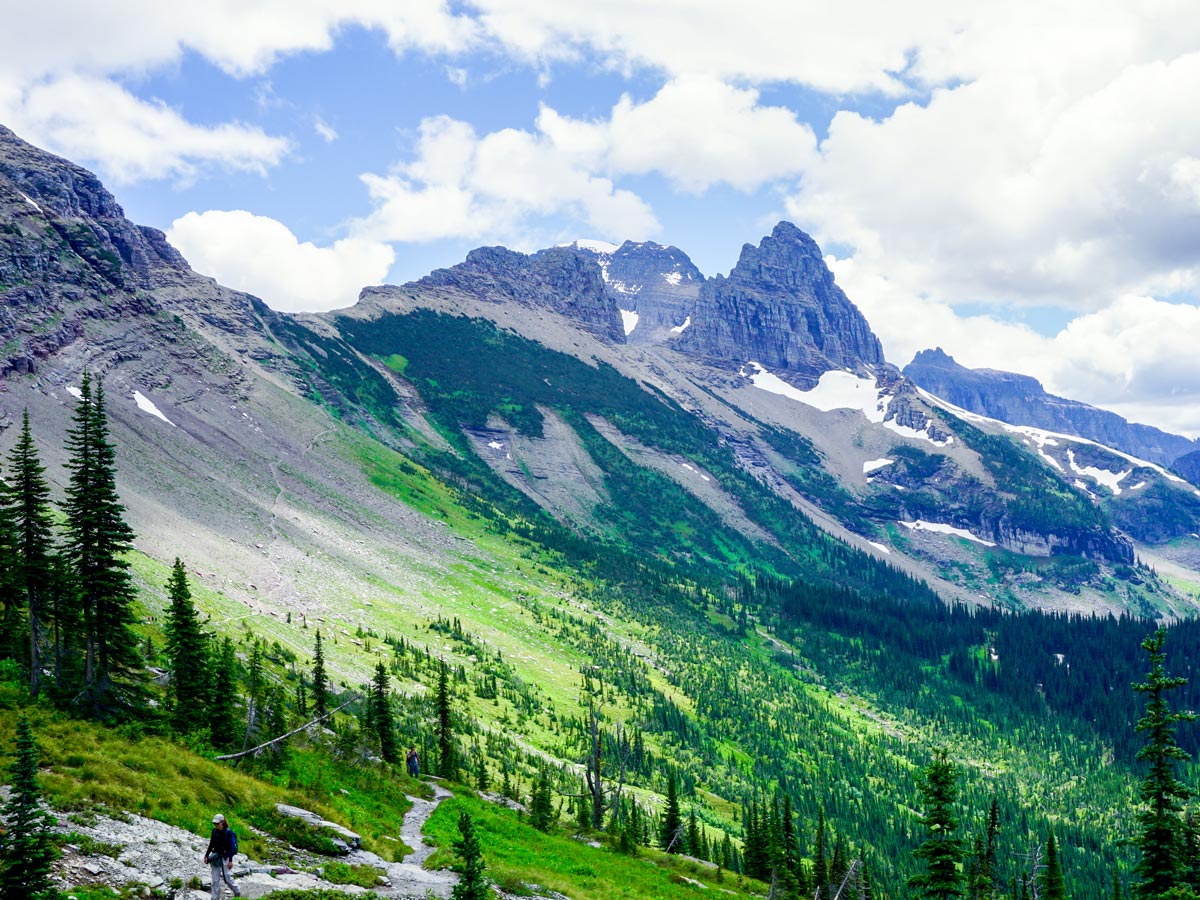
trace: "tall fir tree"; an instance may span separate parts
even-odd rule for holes
[[[226,636],[221,643],[219,652],[216,656],[208,704],[209,726],[212,744],[218,749],[226,750],[232,748],[237,740],[236,721],[239,717],[239,697],[236,672],[237,661],[232,640]]]
[[[53,529],[49,489],[32,435],[29,412],[23,411],[21,432],[9,455],[9,483],[14,561],[14,587],[24,596],[29,645],[28,652],[31,697],[36,699],[40,693],[43,663],[42,648],[45,637],[44,631],[51,592],[54,586]]]
[[[447,665],[443,659],[439,665],[436,693],[436,704],[438,751],[438,773],[442,778],[455,779],[457,775],[457,763],[454,744],[452,702],[449,681],[449,671]]]
[[[1046,840],[1044,864],[1039,876],[1039,900],[1066,900],[1066,885],[1055,837],[1052,831]]]
[[[1146,734],[1147,744],[1137,753],[1137,759],[1147,762],[1149,769],[1140,787],[1139,795],[1144,807],[1138,816],[1140,831],[1136,841],[1142,856],[1134,869],[1139,879],[1134,888],[1135,896],[1141,900],[1160,897],[1182,881],[1182,823],[1180,811],[1190,792],[1175,774],[1177,765],[1188,760],[1188,754],[1176,743],[1176,729],[1179,724],[1194,720],[1195,714],[1171,711],[1168,693],[1187,684],[1186,678],[1167,676],[1165,666],[1165,630],[1161,628],[1142,641],[1141,648],[1149,654],[1150,668],[1146,681],[1133,685],[1134,690],[1146,697],[1146,713],[1137,723],[1136,732]]]
[[[18,720],[15,739],[16,756],[9,770],[11,794],[2,811],[5,829],[0,835],[0,900],[55,900],[58,896],[50,876],[52,863],[59,856],[52,829],[55,820],[40,807],[41,793],[37,778],[39,752],[28,719],[23,716]]]
[[[388,672],[382,661],[378,661],[376,667],[369,698],[369,726],[378,743],[382,759],[389,764],[399,764],[400,756],[391,706],[389,686],[390,682]]]
[[[554,819],[552,787],[547,769],[542,766],[531,793],[529,809],[530,824],[536,829],[543,832],[549,831]]]
[[[924,806],[922,821],[926,831],[926,840],[912,853],[924,869],[909,878],[908,884],[919,896],[935,900],[949,900],[962,896],[962,887],[958,864],[964,853],[963,842],[956,836],[957,822],[953,807],[958,797],[958,769],[948,758],[945,750],[939,750],[931,763],[924,768],[920,785]]]
[[[490,900],[492,893],[484,872],[486,868],[474,821],[466,811],[462,811],[459,816],[458,825],[460,837],[453,845],[458,861],[459,882],[452,888],[451,900]]]
[[[133,612],[134,592],[126,556],[132,548],[133,533],[125,520],[116,485],[115,446],[109,438],[103,385],[97,382],[93,391],[91,376],[84,374],[81,393],[67,438],[69,481],[66,492],[66,550],[77,577],[83,605],[85,667],[84,682],[76,700],[82,708],[95,717],[108,718],[139,704],[143,696],[134,681],[140,664]]]
[[[683,823],[678,798],[676,776],[672,769],[668,774],[666,802],[659,830],[659,845],[669,853],[678,853],[682,851],[683,831]]]
[[[178,734],[188,734],[204,730],[208,725],[209,641],[202,628],[193,602],[185,567],[180,558],[176,557],[167,585],[168,603],[164,625],[167,661],[170,676],[168,698],[172,728]]]
[[[321,718],[329,713],[329,686],[325,666],[325,660],[321,634],[319,628],[315,635],[312,673],[311,696],[312,712],[314,718]]]
[[[828,900],[829,894],[829,877],[826,823],[823,808],[818,810],[818,821],[815,842],[814,862],[813,871],[814,891],[817,897]]]

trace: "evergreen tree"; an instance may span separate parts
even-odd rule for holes
[[[695,809],[693,806],[689,811],[686,833],[686,854],[702,859],[702,849],[701,835]]]
[[[238,716],[238,694],[236,674],[237,663],[232,639],[226,637],[221,644],[211,680],[211,694],[207,703],[211,739],[214,747],[223,750],[228,750],[234,746],[237,740],[235,720]]]
[[[1066,900],[1066,890],[1065,881],[1059,858],[1056,841],[1052,831],[1048,837],[1046,844],[1044,866],[1039,875],[1039,900]]]
[[[133,612],[134,592],[126,556],[132,548],[133,533],[125,521],[116,486],[115,447],[109,439],[103,385],[98,383],[93,394],[91,378],[85,373],[72,427],[67,436],[69,481],[66,492],[66,550],[75,572],[83,603],[84,647],[85,656],[84,683],[76,701],[93,716],[104,718],[138,703],[142,698],[132,679],[140,664]]]
[[[208,639],[201,629],[197,612],[193,603],[185,568],[181,560],[176,556],[167,587],[169,602],[164,625],[168,666],[170,678],[168,694],[172,727],[177,734],[188,734],[206,728],[208,724]]]
[[[924,804],[923,822],[927,833],[925,840],[912,854],[923,865],[924,870],[910,877],[908,883],[920,896],[934,900],[951,900],[962,895],[961,876],[958,870],[958,862],[963,856],[963,842],[955,836],[957,821],[953,808],[958,796],[958,768],[948,760],[945,750],[937,751],[933,761],[923,770],[920,788]]]
[[[329,688],[325,665],[324,655],[320,630],[318,629],[315,636],[312,674],[311,697],[313,718],[319,718],[328,714]]]
[[[18,721],[15,739],[16,756],[9,770],[11,794],[3,809],[4,831],[0,836],[0,900],[53,900],[58,896],[50,877],[51,865],[59,854],[51,832],[55,820],[40,807],[41,791],[37,780],[38,766],[38,748],[28,721],[23,715]]]
[[[442,778],[453,779],[457,778],[457,762],[455,758],[452,713],[448,668],[444,660],[440,661],[436,697],[436,704],[438,739],[438,773]]]
[[[983,882],[980,897],[990,896],[998,892],[1000,887],[998,880],[998,837],[1000,828],[998,800],[994,795],[990,805],[982,862],[980,868],[980,877]]]
[[[460,880],[452,889],[451,900],[491,900],[491,891],[484,873],[485,865],[474,822],[468,813],[464,811],[459,814],[458,826],[461,838],[453,843],[459,862],[457,869],[460,875]]]
[[[371,730],[378,742],[382,759],[389,764],[399,764],[400,757],[390,699],[389,676],[383,662],[378,661],[370,693],[368,722]]]
[[[531,795],[529,808],[530,824],[536,829],[543,832],[549,832],[554,818],[552,792],[549,775],[546,769],[542,768],[534,785]]]
[[[1177,744],[1175,734],[1177,724],[1195,719],[1192,713],[1171,712],[1167,694],[1187,684],[1185,678],[1167,676],[1165,669],[1165,630],[1161,628],[1142,642],[1141,647],[1150,656],[1150,670],[1145,682],[1133,685],[1134,690],[1146,696],[1146,714],[1137,722],[1136,731],[1147,735],[1147,743],[1136,755],[1149,764],[1149,770],[1141,785],[1139,795],[1145,807],[1137,816],[1142,831],[1135,840],[1142,854],[1135,870],[1140,879],[1133,889],[1138,900],[1149,900],[1160,896],[1181,882],[1182,835],[1181,806],[1190,792],[1176,776],[1176,764],[1187,760],[1188,754]]]
[[[268,734],[270,738],[275,738],[287,733],[288,729],[283,688],[275,685],[266,699],[265,721]],[[276,772],[281,771],[286,763],[289,752],[286,739],[272,743],[268,751],[268,763],[271,770]]]
[[[675,773],[672,769],[668,774],[666,805],[660,825],[659,834],[659,844],[667,853],[678,853],[682,851],[683,829],[683,823],[677,793],[677,787]]]
[[[486,758],[481,754],[479,758],[476,774],[476,787],[481,792],[486,792],[490,790],[491,783]]]
[[[9,515],[13,538],[14,587],[25,599],[29,646],[30,694],[33,699],[38,697],[41,685],[43,632],[49,598],[53,585],[53,558],[52,523],[48,486],[31,433],[29,411],[23,412],[21,432],[9,456],[10,469],[9,485],[11,508]]]
[[[823,808],[818,810],[818,822],[816,835],[813,874],[816,896],[828,899],[829,895],[829,874],[827,858],[827,847],[826,824]]]

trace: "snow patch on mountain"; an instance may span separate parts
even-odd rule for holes
[[[673,333],[680,334],[692,325],[691,315],[688,315],[683,323],[677,326],[674,326],[669,330]]]
[[[18,192],[22,198],[26,201],[26,203],[36,210],[37,212],[42,213],[43,211],[37,202],[23,192]]]
[[[624,332],[627,337],[636,329],[639,318],[638,312],[624,309],[619,310],[621,315]]]
[[[628,285],[622,281],[608,281],[611,288],[618,293],[634,295],[639,293],[642,289],[642,285],[638,284],[632,285]],[[605,268],[605,278],[607,282],[607,273]]]
[[[618,250],[619,246],[609,242],[595,239],[579,239],[575,241],[557,244],[560,247],[569,247],[592,252],[598,254],[603,254],[610,255]]]
[[[147,397],[138,390],[133,390],[132,395],[138,409],[160,419],[173,427],[177,426]]]
[[[890,555],[892,551],[888,547],[880,543],[872,541],[867,541],[868,544],[886,555]]]
[[[664,273],[663,276],[664,281],[673,286],[678,286],[682,280],[682,273],[678,272],[671,272],[669,273]]]
[[[954,442],[954,437],[950,435],[941,440],[934,438],[930,432],[932,421],[927,421],[924,429],[917,429],[903,425],[893,420],[889,420],[882,423],[884,427],[904,437],[926,441],[938,447],[945,447]]]
[[[882,468],[894,463],[894,460],[887,458],[882,458],[878,459],[866,461],[862,464],[862,470],[863,474],[868,474]]]
[[[73,385],[69,385],[65,387],[66,392],[76,399],[82,399],[82,393],[81,389]]]
[[[768,371],[760,363],[752,361],[746,364],[755,371],[748,375],[744,366],[738,373],[749,378],[756,387],[797,401],[826,412],[841,409],[859,410],[873,423],[882,423],[891,398],[878,389],[874,379],[860,377],[848,371],[833,370],[823,373],[815,387],[807,391],[801,391]]]
[[[1123,492],[1119,483],[1132,473],[1132,469],[1127,470],[1117,473],[1091,466],[1080,466],[1076,463],[1073,450],[1068,447],[1067,454],[1068,460],[1071,470],[1077,474],[1085,476],[1108,488],[1115,495],[1119,495]]]
[[[968,530],[943,523],[934,523],[919,519],[911,522],[901,520],[899,524],[913,531],[927,531],[955,536],[989,547],[995,547],[996,543],[978,537]]]

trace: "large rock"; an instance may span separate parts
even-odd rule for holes
[[[275,805],[277,812],[282,815],[300,820],[315,830],[323,832],[345,853],[361,848],[361,837],[357,834],[341,825],[327,820],[308,810],[302,808],[280,803]]]
[[[791,223],[781,221],[759,246],[744,244],[739,261],[728,277],[715,276],[702,284],[690,327],[683,332],[675,346],[710,362],[736,367],[752,361],[806,389],[813,386],[821,374],[832,369],[846,369],[862,373],[884,364],[883,348],[862,314],[837,285],[814,240]]]

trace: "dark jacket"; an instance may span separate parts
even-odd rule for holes
[[[214,855],[225,860],[232,860],[236,854],[238,849],[236,834],[227,824],[223,830],[214,826],[205,855],[205,858],[211,860]]]

